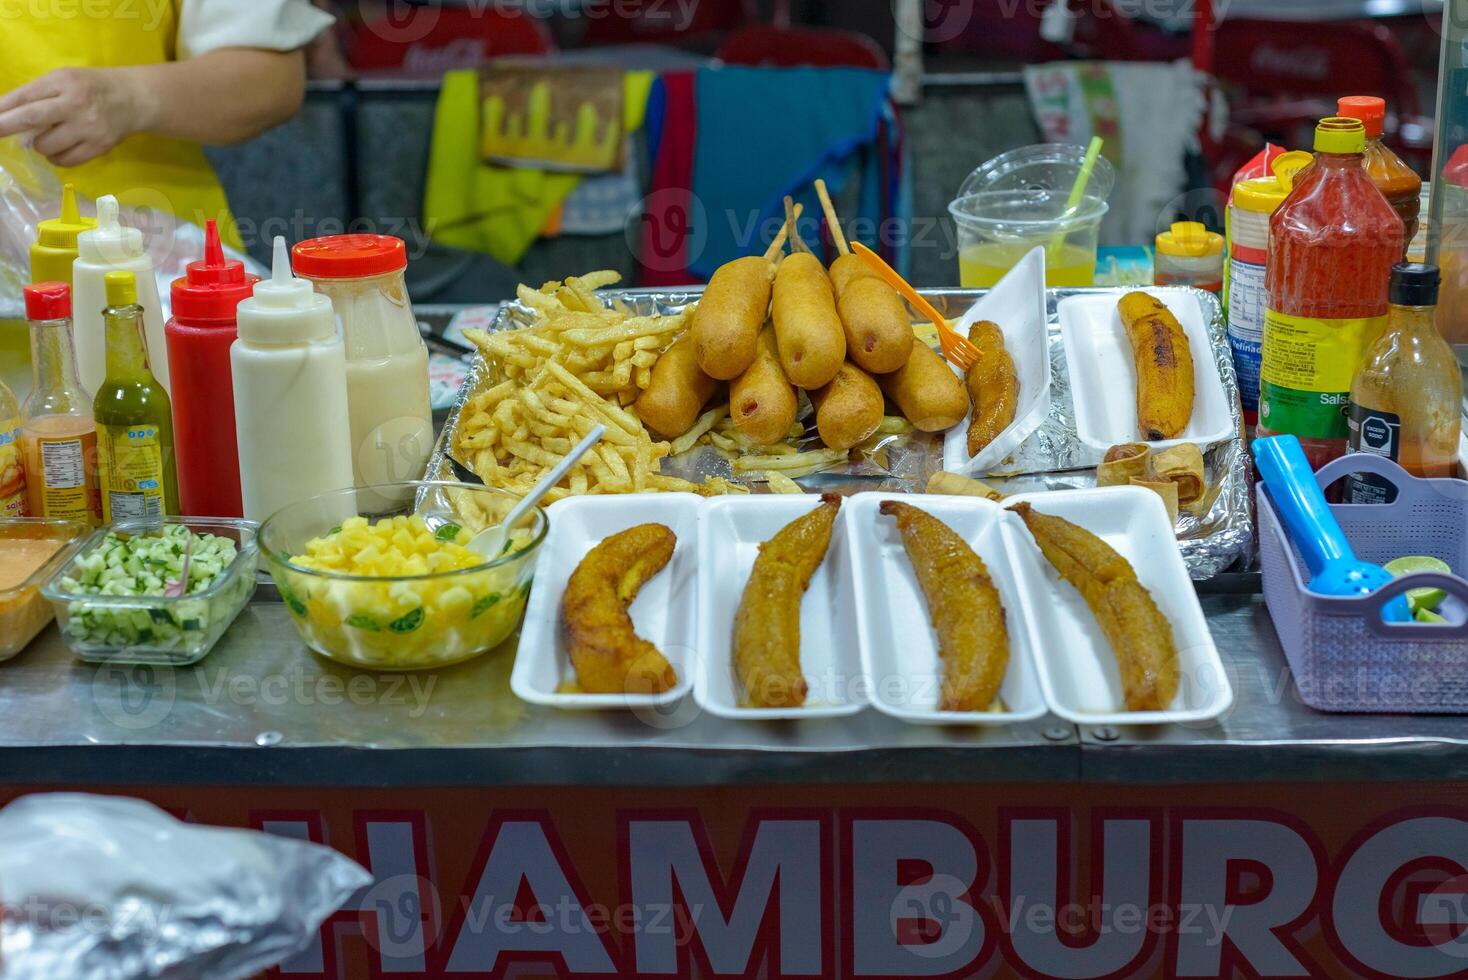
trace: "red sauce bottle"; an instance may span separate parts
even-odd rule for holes
[[[245,273],[243,262],[225,259],[215,221],[206,224],[205,257],[187,266],[187,275],[172,282],[172,316],[165,328],[172,393],[175,448],[181,514],[193,516],[239,517],[243,516],[229,348],[237,337],[236,306],[250,295],[259,277]]]
[[[1387,322],[1390,273],[1405,248],[1403,221],[1365,170],[1366,133],[1361,120],[1334,117],[1323,120],[1316,132],[1314,163],[1298,173],[1291,193],[1271,217],[1267,274],[1258,435],[1291,434],[1298,436],[1314,469],[1345,453],[1348,433],[1347,413],[1351,383],[1367,348],[1378,338]]]

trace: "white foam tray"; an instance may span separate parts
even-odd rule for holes
[[[1024,612],[1002,530],[1004,515],[998,504],[978,498],[862,493],[849,498],[842,515],[854,560],[855,609],[868,691],[876,708],[883,713],[910,723],[937,725],[1000,725],[1037,720],[1047,712],[1023,620]],[[1004,712],[942,712],[937,709],[943,669],[927,604],[893,519],[878,513],[882,501],[895,499],[920,509],[943,521],[968,542],[987,566],[1004,605],[1010,642],[1010,660],[1001,690]]]
[[[1182,558],[1163,502],[1153,491],[1131,486],[1019,495],[1004,503],[1030,502],[1036,511],[1064,518],[1098,535],[1128,560],[1172,627],[1180,662],[1180,690],[1168,710],[1140,712],[1124,711],[1124,698],[1115,655],[1080,593],[1054,571],[1016,515],[1008,515],[1005,528],[1018,588],[1028,608],[1026,621],[1046,701],[1056,715],[1075,724],[1122,725],[1198,724],[1222,717],[1233,704],[1233,691]]]
[[[967,438],[972,409],[961,424],[947,431],[944,441],[944,469],[973,476],[984,476],[1010,456],[1044,421],[1050,411],[1052,372],[1047,326],[1047,307],[1045,249],[1037,246],[966,312],[955,328],[964,338],[973,324],[983,319],[997,323],[1003,332],[1006,349],[1014,360],[1020,392],[1015,420],[976,456],[968,455]]]
[[[1057,309],[1075,410],[1076,429],[1081,442],[1101,452],[1118,444],[1143,441],[1137,422],[1137,377],[1132,353],[1114,295],[1081,295],[1064,298]],[[1233,438],[1236,434],[1232,413],[1212,353],[1212,343],[1200,304],[1192,297],[1179,298],[1174,292],[1166,301],[1184,330],[1192,350],[1195,374],[1195,397],[1191,421],[1178,438],[1149,443],[1156,449],[1188,442],[1206,446]],[[1144,287],[1142,291],[1161,299],[1162,295]]]
[[[699,570],[698,596],[700,609],[698,639],[700,662],[695,675],[694,701],[705,711],[722,718],[749,720],[804,719],[852,715],[867,706],[852,599],[851,570],[853,566],[851,544],[845,522],[838,517],[827,556],[813,577],[801,604],[800,662],[809,687],[806,704],[795,708],[763,709],[743,706],[744,693],[732,662],[732,640],[735,617],[760,546],[787,525],[820,505],[815,495],[760,495],[715,498],[704,502],[699,527],[700,551],[707,559]]]
[[[571,497],[550,507],[550,531],[542,547],[511,678],[512,692],[529,703],[573,710],[624,709],[659,707],[675,703],[690,694],[698,658],[695,653],[697,622],[698,534],[700,497],[692,494],[662,493],[636,495]],[[566,648],[561,621],[561,603],[570,576],[592,548],[611,535],[649,522],[669,526],[679,539],[669,564],[644,585],[629,611],[637,634],[657,647],[673,665],[679,682],[672,690],[658,694],[597,694],[563,693],[558,688],[575,677]]]

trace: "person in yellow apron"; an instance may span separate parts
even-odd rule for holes
[[[0,1],[0,137],[21,136],[58,168],[60,177],[91,198],[114,193],[123,204],[161,209],[198,225],[214,217],[229,244],[242,245],[223,190],[201,147],[242,142],[292,117],[302,104],[305,75],[304,46],[333,22],[307,0],[105,0],[66,4]]]

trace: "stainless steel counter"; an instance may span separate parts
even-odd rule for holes
[[[1298,703],[1262,601],[1255,595],[1208,594],[1202,601],[1238,692],[1236,708],[1220,727],[1081,731],[1052,719],[1006,729],[969,731],[901,724],[870,710],[853,718],[785,724],[735,723],[699,715],[690,702],[671,717],[562,712],[523,705],[508,690],[512,647],[436,674],[369,674],[334,665],[305,651],[281,606],[264,589],[204,663],[185,669],[86,666],[70,657],[54,627],[0,671],[0,784],[241,784],[373,786],[532,784],[647,785],[819,782],[1187,781],[1468,778],[1468,728],[1460,718],[1333,716],[1316,713]]]

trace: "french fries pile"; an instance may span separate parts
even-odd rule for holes
[[[599,272],[534,289],[521,285],[517,294],[522,303],[536,312],[539,321],[524,329],[491,333],[469,329],[465,334],[479,349],[489,366],[490,387],[472,396],[462,410],[454,445],[456,455],[489,485],[520,493],[526,492],[598,423],[607,426],[603,439],[547,498],[551,502],[575,494],[610,494],[652,491],[726,492],[720,481],[699,485],[660,474],[660,461],[672,451],[668,443],[655,441],[633,412],[626,410],[650,382],[652,365],[686,328],[686,315],[638,316],[622,304],[608,310],[594,292],[619,280],[615,272]]]

